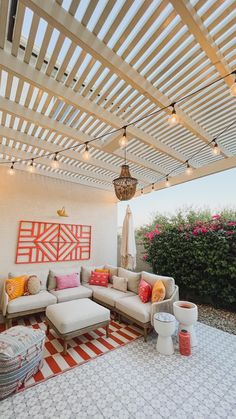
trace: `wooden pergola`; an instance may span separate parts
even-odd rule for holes
[[[209,83],[232,72],[236,67],[236,4],[235,0],[108,0],[0,0],[0,160],[8,163],[22,159],[40,157],[35,163],[35,173],[107,190],[113,190],[112,181],[119,174],[124,153],[119,146],[120,133],[93,142],[90,147],[91,159],[86,163],[82,157],[84,143],[100,135],[122,127],[139,118],[163,107],[169,106],[154,116],[128,127],[127,159],[133,176],[137,178],[139,183],[137,193],[151,191],[151,185],[155,183],[155,190],[163,188],[166,181],[157,179],[167,176],[179,163],[184,163],[195,153],[202,149],[191,161],[193,173],[186,178],[184,165],[179,165],[171,176],[171,184],[177,184],[236,166],[236,124],[217,140],[221,154],[213,156],[211,146],[204,148],[224,127],[235,119],[236,100],[228,91],[235,79],[231,75],[176,105],[176,111],[180,118],[180,124],[170,127],[167,120],[171,112],[170,104]],[[46,153],[77,145],[75,149],[61,152],[58,156],[60,167],[54,170]],[[26,161],[15,166],[21,170],[27,170]]]

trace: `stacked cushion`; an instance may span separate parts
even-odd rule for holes
[[[91,276],[89,282],[90,285],[94,285],[106,287],[108,286],[108,278],[109,274],[107,273],[98,272],[92,271]]]
[[[141,276],[142,274],[142,279],[146,281],[148,283],[153,287],[157,280],[161,280],[163,283],[165,287],[166,292],[165,299],[169,299],[172,295],[174,293],[175,287],[175,282],[173,278],[169,277],[152,274],[144,271],[142,271]]]
[[[42,330],[30,328],[22,326],[15,326],[1,333],[0,338],[0,399],[2,399],[14,392],[26,381],[40,369],[42,364],[44,342],[45,338],[45,334]]]
[[[123,292],[127,292],[128,283],[128,279],[126,278],[119,277],[114,275],[112,278],[113,288],[119,290]]]
[[[141,273],[138,273],[132,272],[126,269],[118,267],[118,276],[120,277],[127,278],[128,282],[128,290],[138,294],[138,288],[141,278]]]

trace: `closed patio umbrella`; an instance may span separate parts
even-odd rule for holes
[[[135,235],[132,212],[128,204],[126,214],[124,219],[122,231],[121,250],[121,265],[122,267],[127,269],[134,270],[136,266],[136,250]]]

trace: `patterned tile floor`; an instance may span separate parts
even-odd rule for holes
[[[158,354],[155,349],[156,337],[155,332],[150,336],[148,342],[144,343],[142,338],[112,352],[108,353],[72,370],[6,399],[0,403],[0,419],[14,419],[79,418],[137,418],[210,419],[225,418],[232,419],[236,418],[236,336],[221,331],[205,325],[198,323],[196,327],[199,344],[191,357],[181,357],[177,352],[172,356],[168,357]]]

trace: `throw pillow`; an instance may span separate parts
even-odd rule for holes
[[[89,282],[90,285],[94,285],[108,287],[108,280],[109,274],[105,273],[101,273],[93,271],[92,270],[91,276]]]
[[[57,287],[56,290],[62,290],[64,289],[77,287],[81,284],[80,283],[79,277],[77,273],[71,273],[73,274],[63,275],[55,275]]]
[[[29,276],[26,282],[25,287],[25,291],[24,295],[35,295],[39,293],[41,289],[41,282],[39,278],[35,275],[30,275],[32,276]]]
[[[153,287],[152,292],[151,302],[153,303],[161,301],[163,301],[165,297],[166,291],[165,287],[162,281],[161,280],[157,280]]]
[[[128,279],[126,278],[119,277],[114,275],[112,278],[113,284],[113,288],[117,290],[119,290],[123,292],[127,292],[128,283]]]
[[[104,268],[105,269],[109,270],[109,282],[112,283],[112,277],[114,276],[118,276],[118,268],[114,266],[106,264]]]
[[[57,286],[56,277],[56,276],[69,275],[72,273],[79,273],[79,268],[77,271],[77,267],[67,267],[63,268],[59,268],[54,271],[55,270],[49,270],[47,285],[48,291],[55,290]]]
[[[110,274],[108,273],[110,273],[108,269],[95,269],[95,272],[102,273]]]
[[[139,297],[143,303],[146,303],[150,301],[151,299],[152,292],[152,288],[150,284],[149,284],[145,281],[142,278],[141,280],[138,289],[138,293]]]
[[[167,299],[171,298],[172,295],[175,289],[175,282],[173,278],[171,277],[170,277],[159,275],[154,274],[143,271],[141,274],[143,279],[147,282],[153,287],[155,283],[157,280],[161,280],[165,286],[166,292],[165,298]]]
[[[127,278],[128,280],[128,290],[138,294],[138,288],[140,281],[141,277],[141,273],[138,273],[132,272],[126,269],[118,267],[118,275],[116,276]]]
[[[92,266],[81,267],[81,280],[82,284],[84,284],[89,283],[89,282],[91,275],[92,271],[95,271],[95,269],[104,269],[104,265],[100,266],[96,266],[98,267],[93,266],[91,267]]]
[[[22,275],[24,276],[14,277],[16,278],[7,279],[5,283],[5,288],[7,295],[8,293],[9,300],[10,300],[23,296],[25,291],[25,284],[27,280],[27,275]]]

